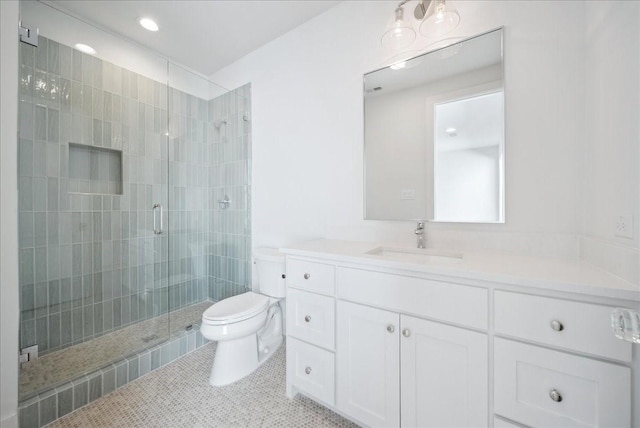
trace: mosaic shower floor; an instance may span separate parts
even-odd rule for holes
[[[51,388],[105,366],[117,360],[144,349],[152,347],[164,341],[171,335],[183,330],[190,324],[199,323],[203,312],[213,303],[206,301],[188,307],[177,310],[168,314],[134,324],[91,340],[42,356],[20,371],[20,399],[24,400],[40,392]]]
[[[291,401],[285,394],[285,345],[281,348],[253,374],[231,385],[223,387],[212,387],[207,383],[215,351],[215,343],[211,343],[189,354],[170,364],[132,382],[120,389],[54,422],[49,427],[251,427],[358,427],[356,425],[333,412],[300,395]]]

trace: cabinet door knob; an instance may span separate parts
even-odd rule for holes
[[[408,337],[412,334],[411,333],[409,329],[404,329],[402,332],[402,333],[404,337]]]
[[[562,331],[564,328],[563,324],[560,321],[556,320],[552,320],[550,323],[551,328],[556,331]]]
[[[305,273],[303,276],[305,280],[307,280],[312,276],[308,273]]]
[[[311,373],[312,369],[310,366],[308,366],[305,368],[305,372],[307,375]]]
[[[549,393],[550,398],[555,402],[561,402],[562,400],[563,399],[561,394],[554,388],[555,389],[550,390]]]
[[[395,329],[394,325],[390,324],[389,324],[386,329],[389,333],[393,333],[395,330]]]
[[[308,315],[307,314],[304,318],[305,322],[307,322],[307,323],[311,321],[311,317]]]

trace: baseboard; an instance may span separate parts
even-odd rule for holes
[[[1,420],[0,421],[0,428],[17,428],[18,426],[18,417],[17,412]]]

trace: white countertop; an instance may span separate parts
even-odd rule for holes
[[[279,249],[282,253],[300,256],[325,258],[343,262],[360,264],[479,280],[543,289],[577,293],[617,299],[630,300],[640,303],[640,287],[601,269],[582,261],[508,255],[504,254],[471,252],[461,252],[462,258],[454,263],[429,263],[407,262],[366,253],[380,247],[387,246],[379,243],[332,240],[315,240],[292,245]],[[425,252],[434,252],[434,249],[426,249]],[[443,250],[444,254],[453,252]]]

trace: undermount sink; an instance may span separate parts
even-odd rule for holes
[[[463,254],[454,252],[430,249],[406,248],[387,247],[381,246],[366,252],[366,254],[380,256],[392,260],[414,263],[433,264],[455,264],[460,262],[463,258]]]

